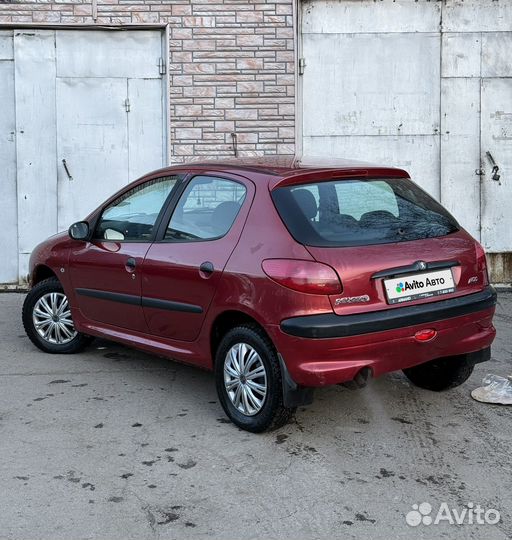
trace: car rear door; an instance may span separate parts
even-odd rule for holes
[[[142,303],[145,316],[151,334],[184,341],[191,341],[197,338],[225,266],[240,237],[254,193],[254,185],[247,179],[234,175],[213,172],[191,175],[175,205],[171,205],[162,221],[157,239],[150,247],[143,264]]]
[[[95,226],[91,241],[82,243],[71,251],[69,264],[76,302],[83,316],[92,321],[141,332],[148,332],[141,305],[141,271],[143,261],[154,237],[164,206],[180,179],[178,175],[168,176],[153,178],[128,190],[117,198],[104,209]]]

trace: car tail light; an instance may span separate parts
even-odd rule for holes
[[[486,257],[485,250],[479,242],[475,241],[475,248],[477,264],[477,269],[478,273],[482,275],[483,285],[488,285],[489,282]]]
[[[436,337],[437,333],[438,332],[434,329],[424,329],[417,332],[416,332],[414,336],[416,340],[422,342],[429,341]]]
[[[314,294],[323,294],[327,295],[338,294],[342,292],[342,286],[339,278],[334,269],[327,265],[321,263],[309,261],[288,259],[267,259],[262,262],[262,268],[266,275],[279,284],[290,289],[305,293]]]

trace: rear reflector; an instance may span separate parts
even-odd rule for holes
[[[327,295],[338,294],[342,293],[342,287],[338,276],[334,269],[327,265],[321,263],[309,261],[288,259],[267,259],[262,262],[262,268],[266,275],[279,284],[290,289],[305,293],[314,294],[323,294]]]
[[[416,340],[422,342],[429,341],[436,337],[437,333],[437,331],[433,329],[425,329],[423,330],[416,332],[414,336]]]

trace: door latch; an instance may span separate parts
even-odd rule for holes
[[[499,168],[499,167],[496,163],[492,155],[489,151],[488,152],[487,150],[486,155],[492,166],[491,175],[492,180],[497,181],[501,186],[500,178],[500,174],[498,174]]]

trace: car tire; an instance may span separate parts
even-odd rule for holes
[[[411,368],[404,369],[403,371],[407,378],[415,385],[422,388],[434,391],[442,391],[457,387],[465,382],[473,372],[474,364],[468,362],[465,355],[449,357],[433,360]]]
[[[78,352],[90,343],[93,338],[84,334],[77,332],[74,328],[67,299],[62,286],[57,278],[50,278],[40,282],[31,289],[25,299],[22,312],[22,321],[27,335],[35,346],[47,353],[60,354],[70,354]]]
[[[217,349],[215,357],[215,369],[216,387],[220,402],[226,414],[234,424],[242,429],[255,433],[275,429],[287,423],[295,412],[296,408],[285,407],[283,403],[282,375],[276,351],[268,336],[256,325],[241,325],[230,330],[225,334]]]

